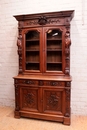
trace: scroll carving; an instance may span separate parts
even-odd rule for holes
[[[52,86],[61,86],[62,85],[61,82],[59,82],[51,81],[50,84]]]
[[[64,20],[60,18],[47,18],[44,16],[42,16],[37,19],[31,20],[29,20],[24,22],[24,25],[21,23],[20,27],[22,27],[22,25],[25,26],[31,26],[34,25],[32,26],[37,25],[39,24],[40,25],[47,25],[45,24],[50,25],[48,24],[52,25],[50,24],[54,25],[52,24],[61,25],[64,23]]]
[[[34,81],[30,80],[26,80],[26,81],[23,82],[30,85],[34,84]]]
[[[19,73],[22,73],[22,36],[21,31],[23,30],[19,29],[19,36],[17,42],[18,49],[19,61]]]

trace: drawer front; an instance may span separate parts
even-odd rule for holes
[[[52,81],[48,80],[38,80],[24,79],[15,79],[15,84],[21,84],[25,85],[38,86],[57,86],[64,87],[65,85],[69,85],[69,83],[67,84],[63,81],[54,81],[50,80]]]

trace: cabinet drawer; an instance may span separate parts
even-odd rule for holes
[[[15,84],[19,84],[28,85],[32,85],[36,86],[34,85],[39,86],[57,86],[64,87],[65,86],[65,82],[61,81],[57,81],[43,80],[38,80],[24,79],[15,79]]]
[[[15,84],[19,84],[28,85],[38,85],[38,81],[36,80],[24,79],[15,79]]]

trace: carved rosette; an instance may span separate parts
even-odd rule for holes
[[[21,74],[23,69],[22,68],[22,33],[21,35],[22,31],[23,30],[19,29],[19,36],[17,42],[18,49],[19,61],[19,74]]]
[[[70,73],[70,47],[71,43],[70,36],[70,28],[68,27],[66,27],[65,40],[65,75],[69,75]]]
[[[66,99],[65,97],[66,103],[65,116],[68,117],[70,116],[70,89],[66,89],[65,91],[66,95]]]
[[[18,111],[19,109],[19,94],[18,85],[15,85],[15,101],[16,99],[15,110]]]

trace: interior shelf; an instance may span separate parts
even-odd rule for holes
[[[39,41],[39,39],[29,39],[25,40],[28,42],[29,40],[30,42],[33,41],[31,42]]]

